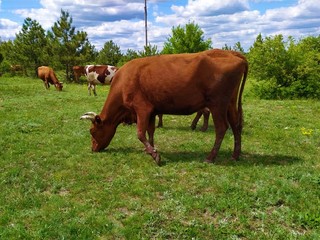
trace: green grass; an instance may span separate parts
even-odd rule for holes
[[[189,127],[194,116],[164,116],[164,128],[155,130],[155,142],[165,164],[158,168],[149,155],[143,153],[143,146],[136,137],[135,126],[119,126],[116,134],[108,149],[100,153],[92,153],[89,134],[90,122],[78,120],[85,111],[101,112],[109,86],[97,86],[98,97],[87,96],[86,85],[66,84],[63,92],[45,90],[41,80],[28,78],[2,78],[0,85],[0,239],[320,239],[320,102],[304,100],[298,101],[266,101],[254,99],[246,91],[243,104],[245,119],[243,138],[243,155],[237,163],[231,160],[233,144],[232,133],[228,131],[215,164],[205,164],[203,161],[213,145],[214,135],[212,124],[207,132],[191,131]]]

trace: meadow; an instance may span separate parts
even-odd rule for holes
[[[200,124],[194,132],[189,128],[194,116],[164,116],[164,127],[155,131],[155,144],[162,157],[163,164],[159,168],[150,157],[144,153],[143,146],[136,137],[135,125],[120,125],[110,146],[103,152],[92,154],[89,129],[91,122],[78,120],[87,111],[100,112],[110,86],[97,86],[98,97],[88,96],[86,84],[66,84],[60,93],[53,88],[46,91],[40,79],[1,76],[0,83],[0,239],[320,239],[320,102],[311,100],[266,101],[254,98],[250,93],[250,78],[243,99],[244,118],[243,149],[240,161],[232,161],[233,137],[231,131],[227,132],[215,164],[202,163],[212,147],[214,139],[214,131],[211,119],[208,131],[204,133],[199,130]]]

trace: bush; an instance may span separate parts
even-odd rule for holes
[[[250,73],[258,82],[254,84],[253,89],[254,93],[261,98],[266,99],[282,99],[307,98],[320,99],[320,53],[320,37],[308,37],[299,41],[297,45],[291,36],[287,41],[284,41],[282,35],[278,35],[274,37],[268,37],[264,39],[259,35],[256,40],[248,55],[248,57],[250,64]]]

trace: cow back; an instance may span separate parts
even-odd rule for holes
[[[219,101],[229,101],[234,89],[239,85],[238,77],[234,79],[232,76],[244,71],[241,67],[243,60],[230,54],[222,57],[212,57],[206,51],[201,53],[189,54],[167,55],[156,56],[132,60],[119,69],[113,81],[112,88],[117,88],[123,92],[124,101],[130,108],[134,103],[134,99],[139,93],[143,101],[153,105],[156,113],[173,114],[190,114],[202,108],[207,106],[208,102],[214,102],[219,105]]]

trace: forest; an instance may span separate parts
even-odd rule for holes
[[[57,71],[64,71],[65,81],[73,82],[72,66],[91,64],[107,64],[120,67],[127,62],[135,58],[143,57],[160,54],[185,53],[192,53],[214,48],[211,39],[204,39],[203,32],[196,23],[191,22],[183,26],[172,27],[172,33],[164,43],[164,48],[160,52],[156,46],[150,44],[144,47],[142,51],[136,51],[131,49],[123,50],[112,40],[105,42],[102,49],[98,50],[88,41],[88,34],[83,31],[77,31],[73,24],[73,19],[67,11],[61,10],[61,16],[47,32],[37,21],[30,18],[25,19],[21,30],[14,40],[4,41],[0,40],[0,75],[13,75],[20,74],[26,76],[35,77],[37,67],[43,65],[51,66]],[[244,50],[239,41],[232,46],[225,45],[223,49],[239,51],[245,55],[249,62],[250,76],[253,94],[262,99],[320,99],[320,36],[305,36],[300,39],[295,39],[290,36],[286,38],[281,34],[273,36],[263,36],[259,33],[250,49]]]

